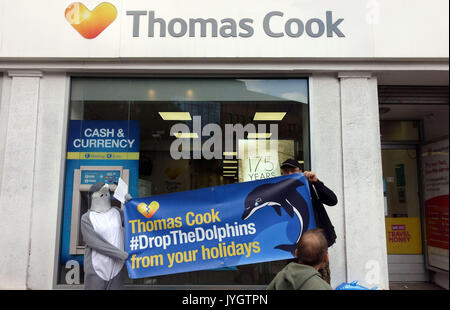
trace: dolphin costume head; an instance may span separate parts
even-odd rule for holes
[[[304,186],[304,183],[295,178],[289,178],[277,183],[269,183],[258,186],[249,193],[246,198],[244,204],[244,211],[241,218],[245,220],[249,218],[258,210],[264,207],[272,207],[280,217],[282,207],[292,219],[295,215],[300,223],[301,230],[295,244],[287,245],[280,245],[275,248],[294,253],[302,233],[306,231],[309,225],[309,216],[307,203],[296,189],[297,187]]]
[[[112,198],[111,197],[111,192],[108,184],[102,182],[98,182],[93,184],[90,188],[88,192],[89,202],[89,207],[91,211],[102,213],[106,212],[110,210],[112,206],[111,205]]]

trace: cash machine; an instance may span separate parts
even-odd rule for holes
[[[91,185],[97,182],[103,182],[108,184],[113,192],[114,191],[120,178],[129,184],[129,169],[125,169],[121,166],[80,166],[80,168],[74,170],[72,206],[70,236],[70,246],[69,251],[70,255],[84,255],[85,245],[82,239],[82,235],[80,229],[81,216],[88,211],[88,191]],[[118,201],[113,199],[112,205],[122,208],[122,204]]]

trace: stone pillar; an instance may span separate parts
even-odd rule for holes
[[[54,281],[54,277],[59,265],[58,238],[62,223],[58,219],[58,214],[62,209],[62,190],[64,183],[64,176],[65,138],[68,114],[68,100],[69,91],[68,78],[65,73],[46,73],[41,80],[36,136],[34,176],[32,220],[30,232],[31,238],[27,286],[32,289],[52,289]]]
[[[68,79],[65,73],[48,73],[44,75],[34,71],[17,71],[8,73],[3,82],[0,111],[0,226],[2,230],[0,245],[2,252],[0,259],[0,289],[52,289],[58,256],[57,249],[57,242],[60,226],[58,219],[58,210],[60,210],[60,189],[64,179],[62,172],[65,151],[64,146],[68,108]]]
[[[336,77],[336,73],[314,73],[310,79],[311,153],[312,169],[325,184],[334,191],[338,199],[338,205],[330,207],[324,206],[335,228],[337,236],[336,242],[329,250],[332,288],[344,282],[358,281],[368,287],[377,286],[382,289],[388,289],[388,278],[382,179],[381,150],[376,79],[365,73],[341,73]]]
[[[371,287],[376,286],[382,289],[389,289],[388,277],[383,195],[381,149],[378,108],[377,81],[370,73],[353,72],[347,73],[343,72],[338,74],[340,81],[341,115],[342,149],[342,173],[344,217],[346,269],[348,282],[357,280],[364,285]]]
[[[320,180],[335,193],[338,199],[337,205],[331,207],[324,205],[327,212],[335,229],[337,237],[336,243],[328,249],[330,262],[331,278],[331,286],[335,287],[347,280],[346,273],[344,214],[343,191],[342,149],[340,83],[335,74],[314,74],[310,79],[310,113],[311,119],[310,123],[311,131],[311,158],[312,170],[316,172]]]
[[[34,170],[36,146],[36,135],[39,93],[40,81],[42,74],[37,71],[19,71],[17,72],[9,72],[8,76],[12,79],[9,94],[9,102],[2,102],[2,107],[8,115],[3,117],[7,122],[5,130],[6,137],[2,141],[3,160],[1,169],[0,196],[0,227],[2,227],[2,235],[0,239],[0,248],[2,252],[0,260],[0,288],[27,289],[27,271],[29,263],[29,257],[31,236],[30,232],[33,203]]]

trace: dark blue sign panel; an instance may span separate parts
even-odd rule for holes
[[[268,179],[206,188],[190,191],[133,199],[125,205],[125,250],[130,254],[126,263],[130,278],[139,278],[199,270],[220,268],[293,258],[296,245],[303,232],[315,227],[315,220],[313,215],[308,182],[302,173]]]
[[[140,136],[140,121],[110,120],[106,121],[73,120],[69,121],[65,185],[61,255],[62,265],[69,260],[76,260],[82,264],[84,256],[75,254],[71,249],[71,237],[73,199],[74,193],[80,195],[80,204],[83,198],[79,189],[83,186],[85,188],[96,182],[104,182],[108,184],[113,184],[118,181],[122,170],[129,170],[129,193],[134,197],[138,197],[138,187]],[[80,170],[80,177],[77,185],[74,177],[76,170]],[[80,216],[87,211],[86,206],[80,207]]]

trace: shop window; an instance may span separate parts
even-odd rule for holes
[[[380,120],[380,128],[381,140],[384,142],[404,142],[408,141],[416,142],[420,141],[420,121],[416,120],[407,121],[391,120]]]
[[[420,128],[420,121],[416,120],[380,120],[381,141],[383,145],[381,154],[382,158],[383,172],[384,204],[387,249],[387,253],[391,255],[408,254],[422,254],[422,243],[421,220],[418,165],[419,160],[417,146],[421,139]]]
[[[294,158],[304,163],[305,168],[309,170],[309,107],[307,79],[159,79],[137,78],[81,78],[72,78],[71,86],[69,140],[82,136],[80,132],[70,132],[74,128],[84,128],[83,123],[100,129],[103,121],[127,125],[129,138],[135,139],[139,148],[129,152],[126,158],[115,159],[104,154],[104,149],[97,152],[106,156],[100,160],[92,158],[92,154],[75,154],[68,146],[63,219],[62,224],[59,284],[65,284],[66,262],[74,259],[82,265],[83,257],[83,243],[79,229],[80,218],[87,209],[86,191],[92,182],[98,178],[106,180],[114,187],[114,181],[120,176],[127,179],[135,197],[144,197],[240,182],[279,175],[279,164],[288,158]],[[135,280],[127,279],[126,284],[171,285],[264,285],[269,283],[286,262],[278,261],[216,270],[199,271]],[[277,134],[278,148],[270,151],[273,157],[264,159],[274,170],[269,175],[252,170],[255,165],[247,164],[253,158],[238,158],[237,153],[251,146],[255,139],[247,133],[242,137],[233,136],[232,149],[226,149],[225,133],[227,125],[252,125],[259,131],[258,125],[266,125],[265,139]],[[174,141],[181,138],[170,132],[175,124],[186,125],[191,136],[184,137],[193,141],[197,138],[200,146],[211,137],[194,135],[196,130],[210,124],[217,124],[221,130],[222,153],[229,152],[232,158],[218,157],[206,158],[202,152],[198,155],[195,144],[188,152],[188,156],[175,159],[171,151]],[[216,145],[210,150],[217,155]],[[182,145],[176,151],[184,151]]]

